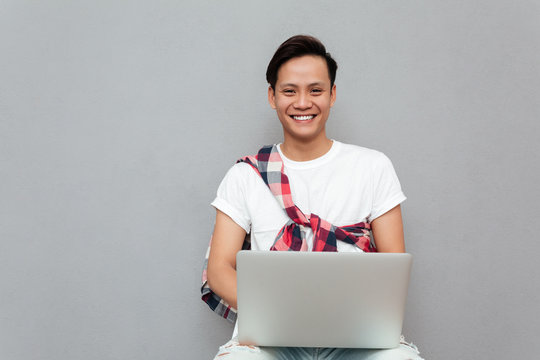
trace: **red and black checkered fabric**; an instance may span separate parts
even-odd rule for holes
[[[246,156],[237,162],[245,162],[252,166],[269,188],[280,205],[286,212],[290,220],[279,232],[273,245],[270,250],[277,251],[307,251],[308,247],[306,242],[305,227],[312,228],[314,241],[312,251],[337,251],[337,240],[352,244],[366,252],[372,252],[376,251],[370,237],[371,230],[369,222],[362,222],[346,226],[338,227],[321,218],[315,214],[305,215],[293,202],[289,181],[284,169],[284,164],[276,145],[270,145],[262,148],[256,156]]]

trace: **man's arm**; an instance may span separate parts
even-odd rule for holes
[[[404,239],[402,218],[400,205],[397,206],[375,219],[371,223],[372,233],[378,252],[405,252],[405,248]]]
[[[218,295],[236,310],[237,302],[236,255],[241,249],[246,233],[244,229],[236,223],[227,215],[219,210],[217,210],[215,228],[212,236],[212,240],[207,269],[207,279],[209,287]]]

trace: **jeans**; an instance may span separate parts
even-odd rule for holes
[[[402,336],[399,347],[391,349],[359,349],[337,348],[316,348],[294,347],[261,347],[240,345],[235,337],[219,348],[214,360],[272,360],[276,359],[291,360],[354,360],[358,360],[362,359],[369,360],[423,360],[419,355],[417,347],[411,343],[407,343]]]

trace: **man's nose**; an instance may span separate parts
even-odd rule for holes
[[[311,107],[312,105],[312,103],[308,95],[309,94],[301,93],[300,93],[297,98],[295,103],[294,104],[295,107],[299,109],[306,109]]]

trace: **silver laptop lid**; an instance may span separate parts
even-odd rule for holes
[[[361,348],[389,348],[398,346],[401,333],[412,258],[411,254],[381,253],[346,253],[242,251],[237,254],[238,335],[241,343],[268,346],[334,347]]]

